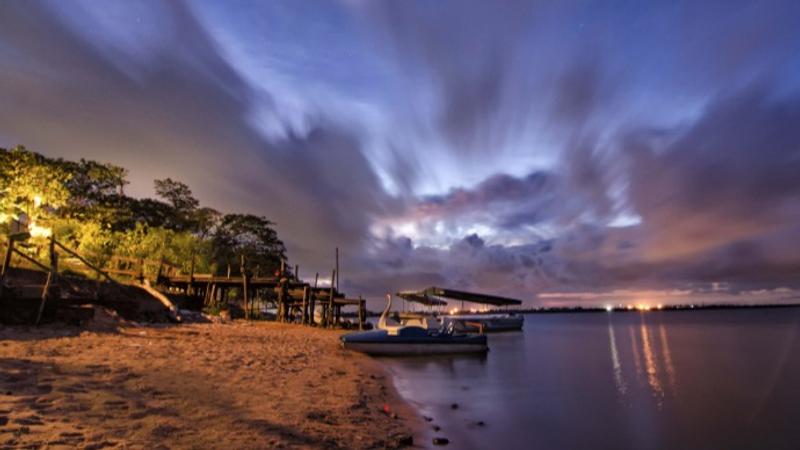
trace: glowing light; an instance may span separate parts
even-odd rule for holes
[[[605,309],[608,312],[612,312],[613,310],[613,306],[611,305],[607,305],[606,304]]]
[[[47,238],[52,235],[52,230],[49,228],[39,226],[32,222],[31,222],[28,228],[31,236],[34,237],[40,237]]]
[[[662,308],[663,310],[663,304],[658,304],[657,307],[657,309],[661,310]]]
[[[33,197],[34,207],[37,207],[41,206],[42,202],[42,200],[41,196],[37,195]]]
[[[650,311],[651,309],[652,308],[648,305],[644,304],[640,304],[636,306],[639,311]]]
[[[632,305],[628,305],[627,308],[629,310],[633,310],[634,308],[634,306]]]
[[[0,223],[4,223],[8,221],[11,217],[11,216],[5,213],[0,213]]]
[[[452,308],[449,312],[450,315],[458,314],[459,310],[458,308]]]

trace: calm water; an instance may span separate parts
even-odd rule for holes
[[[800,448],[800,308],[717,311],[527,315],[524,332],[489,335],[490,353],[484,358],[471,357],[382,359],[394,376],[398,391],[443,429],[424,438],[428,446],[432,435],[449,437],[453,449],[573,448],[644,449],[675,449]],[[459,403],[455,411],[449,405]]]

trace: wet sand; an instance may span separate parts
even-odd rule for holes
[[[392,383],[375,360],[339,349],[338,332],[283,324],[237,322],[226,324],[194,324],[154,327],[131,326],[105,331],[53,325],[39,328],[0,326],[0,448],[276,448],[351,449],[393,447],[398,434],[410,433],[423,427],[413,411],[396,393]]]

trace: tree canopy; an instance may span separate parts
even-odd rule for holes
[[[273,271],[286,256],[286,250],[271,221],[264,217],[248,214],[223,214],[209,207],[202,207],[187,184],[169,178],[154,181],[154,189],[158,198],[135,199],[124,194],[128,171],[116,165],[82,159],[78,162],[49,158],[19,146],[10,150],[0,148],[0,231],[8,232],[13,221],[28,227],[34,236],[45,236],[51,234],[97,260],[103,260],[113,254],[150,258],[165,258],[174,263],[189,265],[194,258],[196,270],[220,273],[230,265],[238,270],[240,257],[245,256],[249,267],[259,267],[264,271]]]

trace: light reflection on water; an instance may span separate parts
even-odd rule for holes
[[[527,315],[524,333],[490,334],[490,353],[484,358],[448,357],[444,358],[382,359],[393,374],[399,391],[435,421],[455,449],[514,448],[792,448],[800,441],[800,390],[797,385],[800,378],[800,309],[722,311]],[[450,409],[451,403],[460,403],[457,410]],[[486,426],[475,426],[478,421],[486,422]]]
[[[614,378],[617,390],[621,397],[627,393],[627,384],[622,375],[622,369],[619,358],[619,353],[617,349],[614,333],[614,328],[610,320],[608,326],[610,351],[611,355]]]

